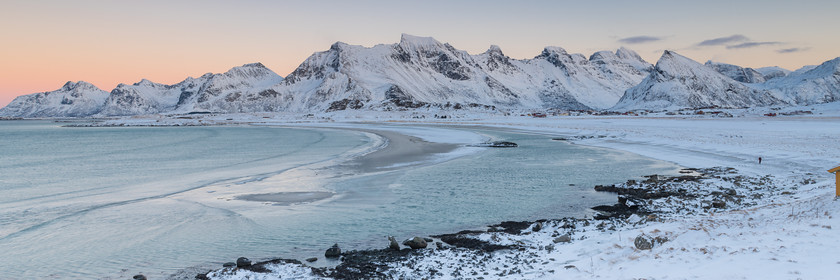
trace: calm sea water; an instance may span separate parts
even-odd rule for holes
[[[51,278],[125,278],[140,272],[158,279],[180,271],[183,275],[203,269],[244,256],[257,260],[274,257],[296,258],[321,257],[324,249],[337,242],[346,250],[385,247],[384,235],[394,235],[401,239],[417,235],[452,232],[505,221],[592,215],[588,207],[616,201],[613,195],[592,192],[593,185],[614,183],[649,174],[673,173],[677,166],[617,151],[570,145],[545,136],[485,130],[474,130],[489,137],[520,143],[517,149],[491,149],[442,163],[374,174],[348,174],[344,167],[329,167],[331,162],[373,147],[370,137],[352,131],[263,127],[83,128],[62,128],[56,123],[33,121],[0,121],[0,237],[0,275],[14,279]],[[231,194],[276,182],[279,191],[292,185],[305,189],[314,183],[304,176],[325,176],[317,188],[336,192],[336,197],[320,202],[289,207],[224,199],[216,190]],[[330,265],[322,260],[317,265]]]

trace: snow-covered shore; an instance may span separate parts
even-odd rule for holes
[[[492,245],[516,245],[516,249],[488,251],[461,248],[427,249],[407,255],[402,261],[383,263],[382,275],[389,277],[452,279],[580,279],[602,278],[609,279],[729,279],[734,278],[799,279],[835,279],[840,272],[840,248],[835,231],[839,228],[840,202],[834,196],[833,176],[825,171],[840,164],[840,119],[830,105],[824,115],[794,116],[771,118],[755,114],[731,118],[657,116],[645,117],[604,116],[535,118],[516,116],[470,116],[445,120],[391,117],[387,123],[411,126],[417,125],[480,126],[561,136],[574,143],[623,150],[693,168],[734,169],[735,173],[711,172],[697,183],[685,183],[684,188],[705,195],[690,199],[670,197],[647,201],[656,213],[656,217],[632,216],[627,219],[607,221],[557,220],[540,223],[541,230],[534,231],[534,223],[519,234],[500,232],[475,233],[473,237]],[[304,265],[281,263],[266,266],[269,271],[260,273],[242,269],[226,269],[212,272],[206,276],[214,279],[323,279]],[[307,123],[317,125],[327,122],[387,121],[379,117],[323,116],[308,119],[245,115],[228,117],[233,121],[273,124]],[[721,196],[712,193],[733,189],[740,201],[728,203],[723,207],[709,207],[710,199]],[[633,242],[641,235],[668,241],[653,246],[651,250],[638,250]],[[569,234],[571,242],[555,242],[556,237]],[[674,211],[675,204],[687,207],[689,211]],[[149,120],[136,119],[138,125]]]

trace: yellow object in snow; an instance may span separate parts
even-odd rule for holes
[[[828,170],[828,172],[833,173],[835,173],[836,179],[836,196],[840,196],[840,166],[839,166],[832,169]]]

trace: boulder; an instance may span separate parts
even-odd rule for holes
[[[712,202],[712,207],[720,209],[726,208],[726,203],[725,201],[717,200]]]
[[[565,234],[563,235],[558,237],[553,240],[554,243],[559,243],[564,242],[562,243],[567,243],[571,242],[571,237],[569,234]]]
[[[236,263],[232,262],[228,262],[223,264],[223,267],[227,268],[231,268],[236,267]]]
[[[635,238],[634,243],[635,247],[640,250],[648,250],[652,249],[653,245],[653,240],[648,237],[645,235],[640,235]]]
[[[423,238],[419,237],[415,237],[412,239],[410,239],[403,242],[403,245],[409,246],[410,248],[415,249],[420,249],[425,248],[427,247],[427,243]]]
[[[399,251],[400,250],[400,246],[399,244],[393,236],[388,236],[389,243],[389,248],[393,250]]]
[[[133,278],[131,279],[138,280],[147,280],[147,279],[144,275],[140,274],[133,276]]]
[[[239,268],[251,267],[251,262],[248,258],[242,257],[241,257],[236,260],[236,267]]]
[[[307,258],[306,261],[309,262],[314,262],[318,260],[318,258],[317,257],[313,257],[311,258]]]
[[[341,250],[337,244],[334,244],[331,248],[327,249],[325,253],[325,257],[330,258],[336,258],[340,257],[341,253]]]

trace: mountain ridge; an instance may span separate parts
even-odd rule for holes
[[[655,65],[646,62],[635,51],[622,47],[614,51],[600,51],[587,56],[568,52],[560,46],[548,46],[531,59],[515,59],[505,55],[500,47],[492,44],[484,53],[470,54],[433,38],[402,34],[399,42],[368,47],[336,42],[324,51],[313,53],[284,79],[259,62],[234,67],[223,73],[208,73],[196,78],[189,77],[176,84],[166,85],[144,79],[132,84],[120,84],[108,93],[84,82],[68,83],[58,90],[21,96],[0,110],[0,116],[43,117],[120,116],[192,112],[199,111],[227,113],[250,112],[321,112],[347,110],[403,110],[433,106],[444,108],[458,104],[508,110],[558,109],[563,110],[653,110],[715,106],[736,108],[758,106],[823,103],[840,100],[840,74],[836,73],[840,58],[812,67],[791,72],[780,68],[754,69],[709,61],[705,65],[671,51],[665,51]]]

